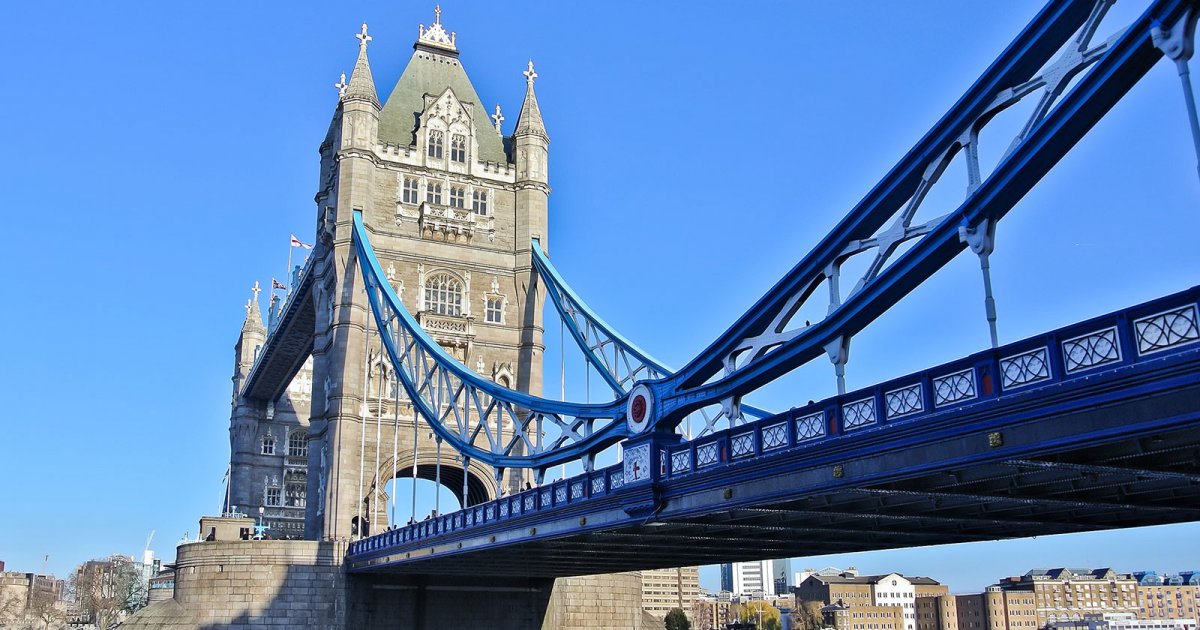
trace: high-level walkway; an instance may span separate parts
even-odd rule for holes
[[[624,463],[353,542],[347,557],[348,571],[557,577],[721,562],[988,540],[1199,520],[1200,508],[1200,287],[1113,313],[685,443],[673,434],[656,440],[648,478],[636,468],[648,462],[626,456]]]

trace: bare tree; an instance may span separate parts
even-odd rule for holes
[[[113,556],[104,560],[90,560],[80,565],[70,579],[69,587],[72,598],[79,612],[99,628],[106,628],[119,619],[122,614],[135,611],[143,605],[145,600],[140,578],[130,558],[123,556]]]
[[[14,624],[23,618],[25,613],[25,598],[13,592],[7,592],[0,588],[0,625]]]
[[[66,616],[66,612],[58,598],[55,590],[49,590],[41,588],[34,588],[30,594],[28,605],[26,611],[26,618],[33,620],[40,621],[43,629],[49,629],[51,625],[64,620]]]

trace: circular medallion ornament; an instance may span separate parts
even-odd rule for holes
[[[653,393],[646,384],[638,384],[631,390],[627,404],[627,425],[632,432],[640,433],[646,430],[650,424],[650,420],[653,415]]]

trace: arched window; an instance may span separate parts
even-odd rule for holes
[[[439,159],[443,158],[444,150],[444,133],[439,130],[431,130],[429,133],[427,149],[427,156]]]
[[[275,437],[269,433],[262,438],[261,449],[261,454],[266,455],[275,455]]]
[[[288,457],[307,457],[308,454],[307,433],[303,431],[294,431],[288,437]]]
[[[306,483],[303,477],[289,478],[285,488],[285,506],[290,507],[302,508],[306,506]]]
[[[427,279],[425,286],[425,310],[434,314],[460,317],[462,313],[462,300],[463,290],[462,285],[458,280],[447,274],[436,274]]]
[[[451,161],[462,163],[466,161],[466,137],[461,134],[455,134],[452,136],[451,149]]]

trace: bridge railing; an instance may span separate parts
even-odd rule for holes
[[[1015,395],[1186,350],[1200,343],[1200,286],[1191,289],[914,373],[699,438],[670,449],[666,465],[658,474],[659,480],[686,476],[797,448],[806,448],[847,435],[887,429],[891,425],[924,421],[952,410],[958,411],[1006,395]],[[348,555],[357,555],[518,518],[616,493],[625,486],[624,466],[617,464],[395,529],[350,544]]]

